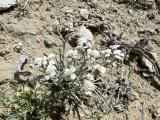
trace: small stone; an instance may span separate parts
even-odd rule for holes
[[[87,9],[80,9],[79,11],[82,18],[87,20],[89,15],[89,13]]]
[[[115,69],[117,67],[117,63],[115,62],[113,62],[112,65]]]
[[[69,7],[64,7],[63,11],[65,14],[72,13],[73,13],[73,10]]]
[[[26,65],[28,58],[28,57],[24,55],[22,55],[18,61],[16,67],[16,72],[21,72],[23,69],[25,63]]]
[[[114,105],[114,110],[118,112],[123,112],[124,110],[124,105],[123,104],[119,104],[115,106]]]
[[[23,43],[21,42],[19,42],[13,46],[14,51],[16,52],[20,52],[23,48]]]
[[[144,57],[142,57],[142,64],[143,64],[149,68],[147,69],[151,72],[155,72],[154,66],[153,65],[149,60]]]
[[[154,30],[158,33],[160,33],[160,27],[158,28],[157,28]]]
[[[54,41],[50,36],[46,35],[44,37],[44,43],[46,47],[52,47],[54,45]]]
[[[16,0],[0,0],[0,11],[5,10],[11,7],[11,6],[15,6],[16,4]]]
[[[148,15],[147,13],[147,17],[150,21],[151,20],[155,19],[155,14],[153,13],[149,13]]]
[[[86,26],[81,26],[78,32],[78,36],[79,34],[80,38],[84,38],[89,41],[93,41],[93,35],[90,30],[85,27]]]
[[[129,9],[128,12],[131,16],[132,15],[134,14],[132,9]]]

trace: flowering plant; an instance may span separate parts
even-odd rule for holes
[[[30,78],[28,79],[27,84],[16,84],[15,90],[18,95],[14,95],[12,100],[7,99],[8,101],[4,104],[10,108],[8,112],[8,118],[13,119],[19,120],[24,119],[46,119],[50,118],[55,119],[61,119],[66,117],[70,113],[72,114],[77,113],[77,119],[81,119],[81,116],[87,115],[88,116],[93,114],[91,113],[102,113],[99,111],[110,111],[110,109],[114,107],[115,101],[112,100],[115,93],[111,94],[108,94],[109,85],[107,81],[107,60],[115,59],[122,60],[125,55],[119,50],[115,49],[119,46],[114,45],[107,49],[103,50],[93,49],[93,41],[84,36],[78,39],[76,47],[68,51],[65,49],[67,41],[62,39],[63,48],[57,53],[53,53],[40,57],[34,59],[32,66],[34,70],[40,71],[40,75],[36,76],[33,72]],[[3,104],[6,99],[3,95]],[[91,111],[86,113],[86,109]]]

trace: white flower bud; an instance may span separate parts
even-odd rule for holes
[[[56,70],[56,69],[55,65],[50,64],[47,66],[46,73],[46,74],[50,74],[52,72]]]
[[[50,78],[50,76],[49,75],[45,75],[45,80],[49,80]]]
[[[66,68],[65,70],[64,68],[64,72],[65,76],[69,76],[70,74],[70,69]]]
[[[83,93],[87,96],[92,96],[92,92],[91,91],[87,91]]]
[[[94,80],[94,76],[90,74],[87,74],[86,77],[86,79],[93,81]]]
[[[113,53],[115,55],[120,55],[122,53],[121,50],[114,50]]]
[[[99,74],[105,74],[106,72],[106,68],[98,64],[97,64],[95,65],[94,65],[93,69],[96,70],[97,70],[101,73]]]
[[[64,73],[66,77],[70,77],[71,80],[72,78],[72,80],[76,78],[76,74],[74,73],[76,70],[76,68],[72,66],[69,70],[69,68],[64,69]]]
[[[93,66],[93,69],[96,70],[101,66],[98,64],[97,64]]]
[[[44,59],[39,57],[40,58],[36,58],[34,61],[35,68],[36,67],[40,68],[42,66]]]
[[[105,49],[107,50],[103,50],[102,49],[101,54],[112,54],[112,53],[111,49]]]
[[[92,49],[87,49],[87,53],[89,56],[92,52]]]
[[[118,55],[115,55],[115,58],[119,60],[122,60],[122,57]]]
[[[119,47],[121,46],[119,45],[113,45],[109,46],[109,48],[114,50],[118,48]]]
[[[56,73],[55,71],[52,71],[49,76],[50,76],[50,79],[53,79],[55,77]]]
[[[65,57],[68,59],[77,59],[78,57],[78,52],[75,48],[75,50],[70,50],[66,53]]]
[[[110,54],[105,54],[105,57],[110,57],[112,55]]]
[[[73,72],[70,76],[70,77],[73,81],[76,77],[76,74],[74,73]]]
[[[106,68],[102,66],[101,65],[98,69],[101,74],[105,74],[106,72]]]
[[[53,53],[48,55],[48,60],[53,60],[55,56],[55,54]]]
[[[55,65],[55,61],[54,60],[50,60],[49,63],[49,65]]]
[[[119,56],[124,57],[125,55],[126,54],[123,53],[119,54]]]
[[[91,57],[96,58],[100,56],[99,51],[97,50],[93,50],[91,54]]]
[[[87,91],[94,91],[96,88],[96,86],[89,80],[84,80],[84,89]]]
[[[70,69],[70,72],[74,73],[76,70],[76,69],[73,65]]]

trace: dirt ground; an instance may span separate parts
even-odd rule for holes
[[[0,82],[5,84],[0,84],[0,90],[8,92],[7,85],[7,80],[13,80],[17,61],[21,55],[14,51],[14,47],[18,42],[22,42],[24,50],[33,56],[40,56],[44,53],[49,53],[56,50],[60,47],[60,39],[52,35],[48,37],[54,40],[55,44],[52,47],[48,48],[44,45],[44,41],[45,37],[48,33],[53,31],[53,25],[56,24],[56,19],[60,19],[60,20],[65,18],[65,12],[71,10],[74,16],[73,20],[77,22],[80,18],[78,16],[80,8],[86,8],[94,20],[95,17],[95,21],[103,22],[109,27],[110,31],[117,35],[123,34],[121,39],[125,42],[130,44],[134,44],[143,37],[145,32],[149,33],[149,37],[150,37],[155,41],[152,44],[157,55],[160,56],[160,16],[158,8],[158,4],[153,0],[143,0],[141,1],[143,4],[139,7],[133,3],[134,0],[130,0],[132,2],[124,2],[129,0],[96,0],[98,1],[92,0],[29,0],[24,12],[17,7],[14,7],[6,11],[0,12],[0,77]],[[120,113],[112,112],[104,116],[104,120],[142,120],[141,117],[142,112],[141,108],[143,102],[144,112],[144,120],[160,120],[160,117],[156,117],[155,114],[160,115],[160,81],[155,85],[151,80],[147,80],[143,78],[132,70],[130,78],[137,99],[129,104],[129,108]],[[94,40],[96,41],[98,48],[100,41],[107,41],[108,38],[102,33],[99,32],[94,34]],[[151,2],[151,5],[146,7],[144,3],[149,4],[146,2]],[[128,66],[125,66],[123,70],[127,69]],[[86,22],[88,20],[82,20],[81,22]],[[103,18],[98,19],[98,15]]]

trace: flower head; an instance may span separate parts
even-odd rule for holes
[[[87,96],[92,96],[92,92],[90,91],[86,91],[83,93]]]
[[[47,58],[48,58],[49,61],[54,59],[55,55],[54,53],[50,54],[49,54]]]
[[[99,73],[103,75],[106,73],[106,68],[98,64],[94,65],[93,68],[94,70],[98,70]]]
[[[100,56],[99,51],[97,50],[93,50],[91,54],[90,53],[91,57],[96,58]]]
[[[121,50],[114,50],[113,52],[113,56],[114,55],[116,59],[121,60],[123,60],[124,56],[125,56],[124,53],[123,54]]]
[[[44,69],[47,65],[47,61],[45,57],[40,58],[42,57],[37,57],[39,58],[35,58],[34,62],[34,66],[38,68],[38,69],[42,67],[44,67]]]
[[[93,84],[95,83],[93,83],[89,80],[84,80],[84,87],[85,91],[94,91],[96,88],[97,87]]]
[[[66,53],[65,58],[66,56],[67,60],[71,62],[73,58],[74,59],[77,59],[78,57],[78,53],[77,49],[73,50],[70,50]]]
[[[86,76],[86,79],[93,81],[94,80],[94,76],[93,75],[88,73]]]
[[[74,67],[70,67],[72,68],[68,68],[64,69],[64,74],[67,78],[68,77],[73,80],[74,79],[76,78],[76,73],[75,75],[76,68]]]

